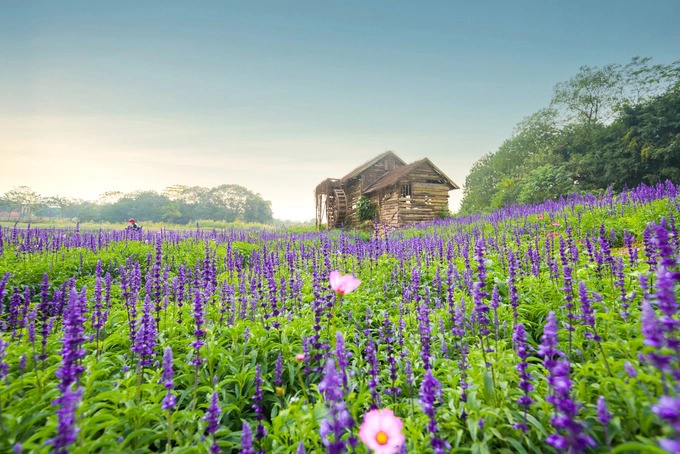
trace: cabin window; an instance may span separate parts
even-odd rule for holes
[[[402,184],[401,189],[401,197],[404,198],[409,198],[412,196],[411,185],[409,184]]]

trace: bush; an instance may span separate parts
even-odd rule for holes
[[[374,220],[376,213],[376,208],[374,204],[370,202],[369,198],[365,196],[361,196],[358,202],[357,210],[359,215],[359,219],[361,222],[366,221],[370,221]]]

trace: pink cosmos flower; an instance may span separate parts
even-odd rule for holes
[[[554,226],[558,226],[560,225],[559,222],[552,222],[551,225]]]
[[[342,275],[337,271],[335,270],[330,272],[329,278],[331,287],[337,294],[344,295],[350,293],[360,286],[361,281],[355,278],[352,274]]]
[[[305,358],[305,357],[304,353],[299,353],[295,355],[295,360],[299,362],[303,361]]]
[[[543,215],[538,215],[537,218],[541,220],[545,218],[544,217]]]
[[[364,420],[360,428],[359,437],[366,446],[376,454],[395,454],[401,445],[405,442],[405,438],[402,432],[403,423],[400,418],[396,417],[392,410],[386,409],[381,410],[375,409],[368,412],[364,415]]]

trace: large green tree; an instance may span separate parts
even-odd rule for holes
[[[668,178],[680,182],[680,157],[678,123],[678,87],[680,83],[680,61],[663,65],[651,65],[649,58],[635,57],[626,65],[612,64],[600,68],[585,66],[573,77],[556,85],[550,107],[539,111],[521,121],[510,138],[503,142],[497,150],[484,156],[474,164],[466,180],[461,208],[462,213],[498,208],[508,204],[536,202],[549,198],[554,199],[570,192],[600,190],[610,187],[617,189],[642,183],[651,183]]]

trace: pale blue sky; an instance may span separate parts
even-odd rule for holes
[[[213,186],[226,183],[242,184],[271,201],[278,218],[305,220],[314,217],[313,189],[325,177],[338,177],[385,150],[393,150],[407,162],[427,157],[461,186],[474,160],[497,148],[522,118],[549,104],[554,84],[575,75],[581,65],[625,64],[635,55],[652,57],[655,64],[680,60],[680,1],[601,1],[359,2],[355,1],[77,2],[24,2],[0,0],[0,194],[18,185],[28,185],[40,193],[94,199],[107,190],[161,189],[174,184]],[[457,207],[463,191],[452,191],[451,208]]]

